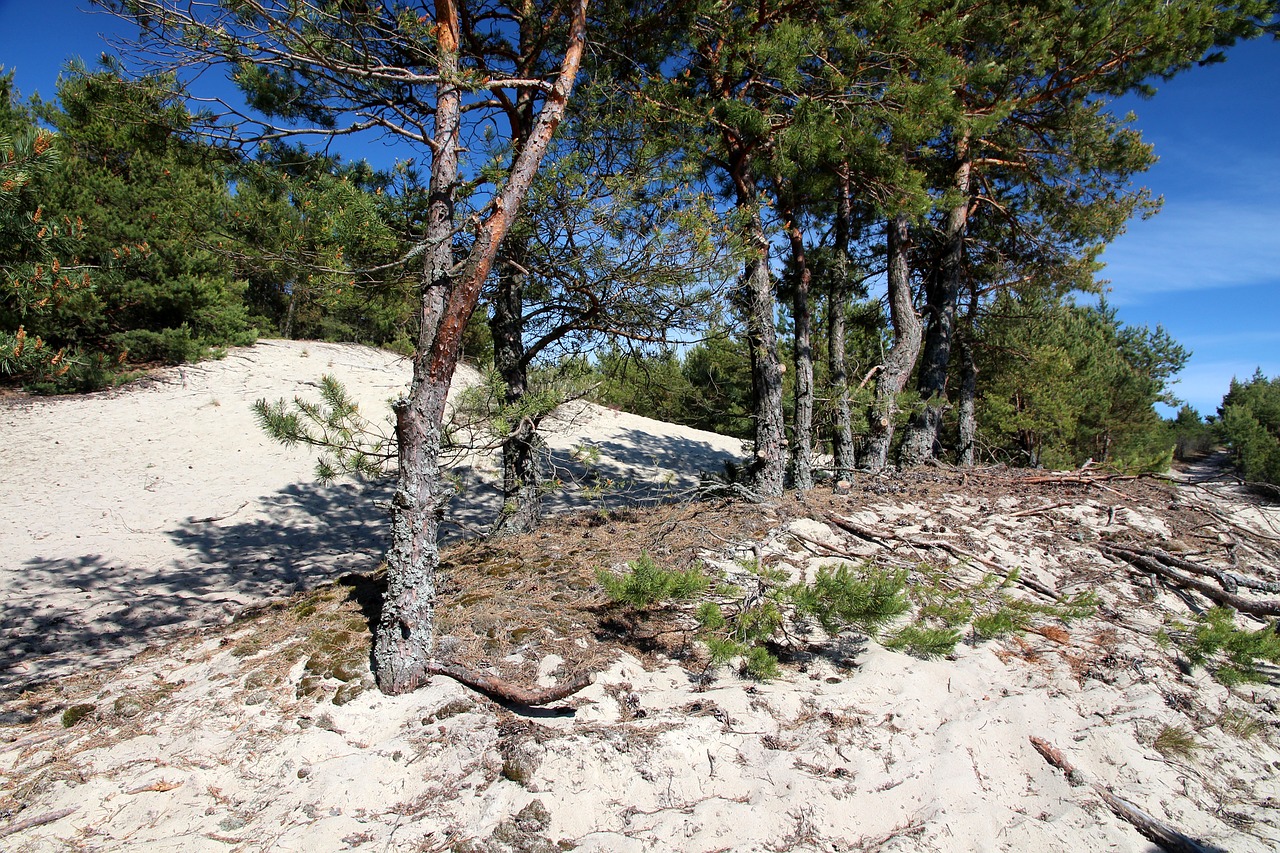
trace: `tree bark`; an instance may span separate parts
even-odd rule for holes
[[[796,277],[793,294],[794,352],[795,379],[794,384],[794,417],[792,451],[793,488],[802,493],[813,488],[812,457],[812,429],[814,405],[814,375],[812,353],[812,321],[810,297],[812,275],[808,264],[802,235],[792,206],[783,200],[781,179],[777,179],[781,213],[784,219]]]
[[[852,227],[852,201],[850,175],[847,164],[842,164],[837,171],[839,195],[835,225],[836,274],[831,280],[828,298],[828,363],[832,393],[834,400],[834,421],[832,427],[832,440],[836,481],[848,480],[856,466],[856,461],[846,363],[846,306],[850,295],[848,249]]]
[[[494,348],[494,365],[504,385],[504,406],[518,406],[528,392],[528,363],[524,341],[524,297],[526,273],[527,242],[519,236],[509,234],[503,246],[501,267],[493,300],[493,315],[490,322]],[[503,504],[492,532],[497,537],[527,532],[537,527],[542,515],[542,467],[541,444],[537,422],[523,417],[502,440],[502,482]]]
[[[457,184],[462,90],[452,82],[459,78],[459,11],[452,0],[439,0],[436,5],[436,33],[441,60],[436,108],[427,231],[429,249],[421,295],[419,335],[413,360],[413,376],[408,395],[395,404],[398,451],[398,485],[392,501],[392,539],[387,556],[387,587],[374,639],[373,666],[380,689],[389,694],[407,693],[425,682],[432,670],[435,573],[439,563],[437,537],[439,518],[449,492],[440,479],[438,462],[445,402],[459,355],[462,336],[500,246],[526,194],[557,125],[563,117],[584,50],[587,0],[578,0],[558,77],[546,97],[529,141],[514,160],[508,177],[477,230],[473,244],[459,268],[453,261],[454,196]]]
[[[918,356],[922,333],[922,325],[912,300],[909,263],[910,229],[908,215],[901,213],[887,222],[888,270],[888,293],[894,342],[876,379],[875,396],[870,409],[871,434],[865,444],[860,468],[876,473],[886,467],[894,430],[894,417],[897,411],[897,399],[911,375]]]
[[[949,212],[944,237],[944,251],[938,275],[929,289],[928,325],[918,386],[923,407],[912,420],[903,443],[901,461],[904,466],[920,465],[937,457],[941,448],[939,433],[947,402],[946,387],[956,323],[957,302],[964,276],[965,244],[971,183],[971,163],[968,134],[964,134],[956,142],[956,168],[952,185],[959,198]]]
[[[958,436],[957,451],[958,463],[963,467],[972,467],[975,463],[975,445],[977,432],[976,415],[976,393],[978,372],[974,352],[976,328],[977,294],[972,288],[965,326],[959,340],[961,377],[958,405]]]
[[[746,323],[752,373],[755,448],[754,457],[747,470],[751,487],[759,494],[770,496],[783,495],[786,458],[786,448],[782,398],[782,365],[778,354],[774,313],[776,303],[768,261],[768,244],[755,195],[739,189],[739,205],[750,204],[749,240],[755,255],[747,261],[739,288],[738,299]],[[747,187],[744,180],[739,186]]]

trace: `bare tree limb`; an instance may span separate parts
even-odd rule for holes
[[[1171,853],[1226,853],[1219,848],[1205,845],[1186,835],[1171,825],[1152,816],[1097,782],[1091,782],[1056,748],[1043,739],[1030,735],[1030,743],[1050,765],[1064,772],[1072,786],[1088,785],[1116,815],[1128,822],[1146,837]]]

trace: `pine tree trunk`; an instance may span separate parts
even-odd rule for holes
[[[904,213],[887,222],[888,266],[888,294],[894,338],[894,342],[877,377],[874,397],[869,414],[871,433],[864,446],[861,469],[877,473],[886,467],[894,430],[893,420],[897,410],[897,399],[910,377],[918,356],[922,333],[922,325],[912,300],[908,254],[910,239],[909,220]]]
[[[969,155],[969,140],[966,133],[957,142],[957,164],[953,184],[959,198],[949,213],[944,238],[945,249],[939,273],[930,292],[929,319],[918,386],[923,408],[913,419],[904,440],[901,460],[904,466],[919,465],[937,457],[941,446],[939,433],[947,403],[946,387],[956,323],[957,303],[964,276],[965,245],[971,178],[971,161]]]
[[[828,363],[832,395],[834,399],[834,419],[832,437],[836,481],[848,480],[856,466],[856,459],[846,363],[846,305],[851,289],[849,285],[848,250],[852,219],[852,203],[848,165],[843,165],[837,172],[840,188],[835,229],[837,260],[836,276],[832,279],[828,299]]]
[[[960,394],[958,404],[958,443],[957,447],[958,461],[961,466],[970,467],[975,464],[975,444],[977,431],[976,418],[976,390],[978,373],[975,360],[974,341],[977,306],[977,296],[971,287],[971,294],[965,326],[959,340],[961,375]]]
[[[794,345],[795,382],[794,386],[793,471],[793,487],[802,493],[813,488],[812,460],[814,395],[814,375],[812,353],[812,320],[810,304],[811,272],[808,266],[802,235],[791,208],[784,204],[779,206],[784,217],[792,255],[793,266],[797,275],[793,295]]]
[[[768,262],[768,242],[754,194],[740,189],[739,204],[751,204],[749,243],[755,247],[755,255],[747,262],[737,297],[745,320],[752,372],[755,455],[747,470],[751,487],[762,495],[777,496],[783,495],[786,458],[782,387],[782,366],[778,353],[774,313],[776,304]]]
[[[506,260],[498,277],[490,326],[493,338],[495,367],[504,384],[504,403],[508,406],[518,405],[527,395],[527,365],[524,342],[524,305],[526,241],[509,234],[502,250]],[[493,530],[493,536],[511,535],[530,531],[536,527],[542,516],[542,496],[541,443],[535,423],[526,418],[515,425],[502,444],[502,481],[503,505]]]
[[[387,584],[373,646],[373,667],[380,690],[389,694],[407,693],[426,681],[433,653],[435,574],[439,561],[437,534],[444,497],[438,464],[443,416],[454,365],[432,363],[445,313],[453,263],[452,232],[454,216],[454,190],[458,173],[461,90],[448,82],[438,85],[434,133],[437,146],[433,156],[425,238],[432,243],[427,255],[410,394],[395,404],[398,468],[397,488],[392,500],[391,542],[387,555]],[[447,2],[439,4],[442,79],[453,80],[458,68],[458,21],[455,7]],[[443,372],[443,382],[435,374]]]
[[[452,81],[459,79],[459,12],[451,0],[438,0],[436,11],[441,83],[437,90],[430,195],[425,237],[429,246],[421,295],[419,333],[413,360],[413,378],[408,396],[395,404],[399,478],[392,504],[392,539],[387,556],[387,587],[375,633],[373,656],[375,675],[381,691],[396,695],[413,690],[428,678],[433,661],[435,575],[439,562],[437,536],[440,514],[449,493],[439,477],[439,455],[446,400],[460,352],[463,333],[477,303],[482,286],[564,112],[578,69],[585,44],[586,0],[579,0],[558,78],[546,98],[528,143],[515,159],[499,195],[493,201],[462,264],[456,269],[453,256],[454,200],[458,175],[459,134],[462,92]]]

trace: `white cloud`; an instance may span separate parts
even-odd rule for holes
[[[1257,285],[1280,281],[1280,246],[1276,223],[1280,221],[1280,205],[1219,202],[1170,204],[1154,219],[1132,223],[1128,231],[1107,248],[1102,258],[1107,266],[1101,275],[1111,281],[1112,292],[1108,299],[1118,305],[1146,301],[1148,297],[1162,293]]]

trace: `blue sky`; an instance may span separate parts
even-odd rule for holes
[[[1163,326],[1193,354],[1174,391],[1204,414],[1214,413],[1232,377],[1247,378],[1259,367],[1269,376],[1280,376],[1280,42],[1265,39],[1232,49],[1225,64],[1194,69],[1160,87],[1153,99],[1125,98],[1117,109],[1134,111],[1145,139],[1155,144],[1160,160],[1140,181],[1165,198],[1164,211],[1150,220],[1136,222],[1103,255],[1111,289],[1108,298],[1128,325]],[[16,84],[23,95],[54,96],[56,75],[70,57],[79,56],[91,67],[105,46],[98,34],[118,29],[113,17],[76,11],[89,5],[81,0],[0,0],[0,65],[16,71]]]

